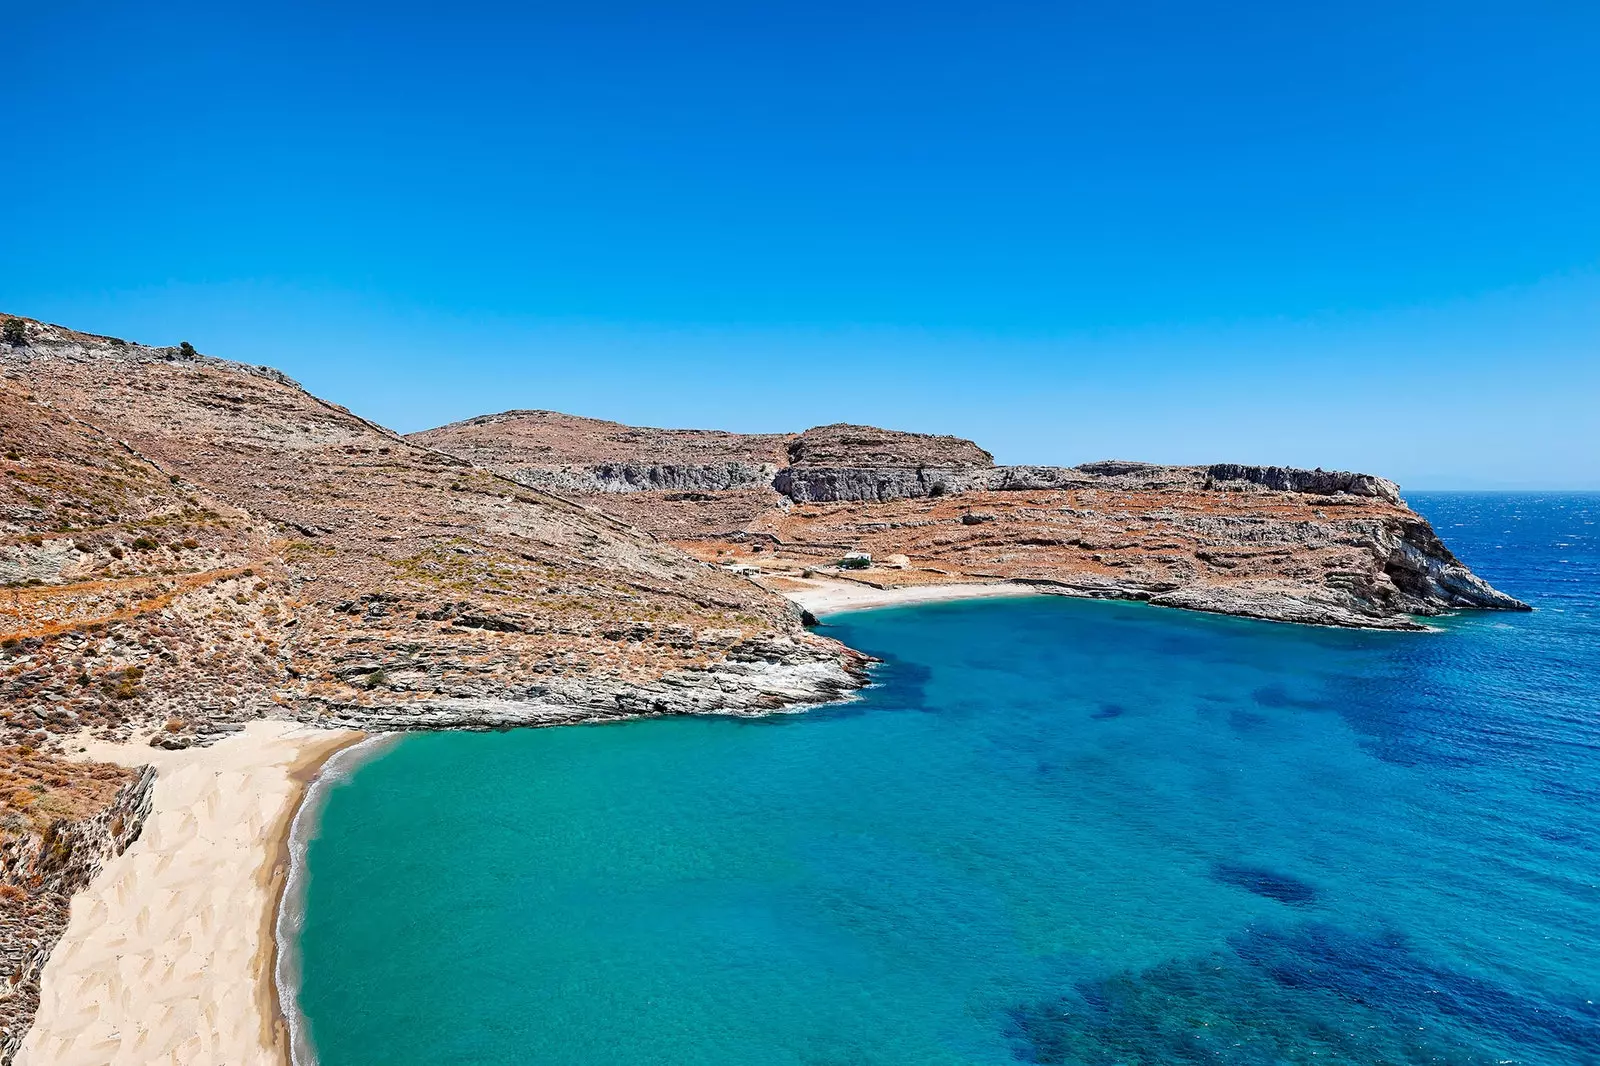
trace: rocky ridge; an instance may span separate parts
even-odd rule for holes
[[[1157,605],[1282,621],[1387,629],[1424,629],[1416,618],[1462,609],[1525,609],[1525,605],[1489,586],[1457,559],[1387,479],[1359,473],[1222,463],[1187,467],[1107,460],[1070,467],[994,465],[990,454],[969,441],[852,426],[827,426],[788,436],[759,435],[742,451],[737,435],[717,434],[721,460],[732,463],[770,459],[777,439],[790,461],[766,483],[696,492],[665,491],[642,479],[623,489],[601,472],[607,462],[640,463],[648,457],[623,445],[648,448],[682,431],[608,429],[604,437],[569,451],[598,461],[562,467],[563,487],[622,520],[672,541],[694,556],[754,573],[774,588],[807,571],[889,585],[968,580],[1028,582],[1063,594],[1147,601]],[[536,450],[545,427],[558,423],[573,436],[591,422],[546,414],[530,425],[513,412],[474,423],[498,428],[471,440],[455,425],[417,434],[414,438],[533,484],[546,475]],[[846,575],[833,566],[847,550],[906,562]],[[654,456],[670,471],[678,455],[669,451]]]

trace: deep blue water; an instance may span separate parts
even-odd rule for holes
[[[1450,545],[1491,582],[1537,606],[1536,613],[1460,615],[1429,634],[1364,633],[1258,623],[1129,605],[1040,598],[875,610],[826,618],[830,633],[886,659],[867,697],[847,706],[765,720],[682,719],[504,734],[411,736],[331,790],[310,858],[301,1001],[325,1066],[461,1062],[539,1064],[1361,1064],[1600,1064],[1600,495],[1412,495]]]

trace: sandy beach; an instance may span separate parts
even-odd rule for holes
[[[108,864],[88,889],[74,898],[67,930],[42,971],[40,1010],[15,1060],[18,1066],[122,1066],[151,1063],[281,1066],[289,1061],[290,1033],[278,1005],[274,924],[289,864],[290,830],[309,785],[330,757],[363,739],[359,732],[314,729],[283,721],[258,721],[208,747],[169,751],[141,743],[111,743],[84,737],[68,745],[76,758],[158,767],[152,810],[138,841]],[[784,577],[769,586],[817,614],[902,604],[1035,594],[1028,586],[1009,583],[948,583],[879,588],[845,579]]]
[[[1040,594],[1032,586],[1012,582],[974,582],[927,584],[882,588],[851,581],[811,577],[785,577],[761,582],[817,615],[849,610],[975,598],[1012,597]]]
[[[152,810],[139,839],[105,868],[88,889],[73,899],[68,929],[43,970],[40,1010],[15,1060],[18,1066],[131,1066],[152,1063],[280,1066],[287,1061],[287,1038],[272,979],[275,947],[272,923],[287,864],[288,829],[306,787],[329,756],[361,739],[361,733],[312,729],[283,721],[259,721],[209,747],[172,751],[86,739],[72,746],[82,758],[158,767]]]

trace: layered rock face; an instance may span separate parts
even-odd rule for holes
[[[843,424],[811,428],[787,439],[786,448],[790,466],[801,468],[889,468],[922,467],[953,468],[992,467],[994,457],[971,441],[956,437],[886,430],[873,427]]]
[[[472,454],[479,465],[514,473],[516,480],[526,485],[576,493],[650,491],[687,491],[716,492],[767,487],[787,458],[788,437],[781,435],[745,435],[713,431],[647,429],[545,411],[515,411],[483,416],[413,435],[414,441],[452,454]]]
[[[1394,482],[1367,474],[1232,464],[1180,467],[1110,460],[1070,467],[994,466],[990,454],[967,440],[849,426],[827,426],[786,437],[715,435],[725,462],[769,462],[776,439],[790,461],[765,484],[698,494],[655,490],[641,481],[632,493],[617,493],[603,476],[605,440],[664,441],[680,431],[639,430],[633,438],[602,422],[609,436],[583,448],[565,447],[589,461],[565,485],[594,506],[673,542],[699,558],[754,567],[781,582],[783,573],[828,568],[846,550],[868,551],[877,558],[906,555],[906,568],[853,576],[883,585],[958,580],[1014,580],[1074,595],[1143,600],[1160,605],[1285,621],[1379,628],[1421,629],[1414,618],[1459,609],[1525,609],[1525,605],[1487,585],[1456,558],[1422,518],[1405,505]],[[418,435],[418,439],[539,484],[541,423],[523,424],[517,413],[493,417],[492,442],[465,440],[450,427]],[[649,464],[652,454],[635,450],[618,459]],[[581,432],[582,420],[567,420],[564,429]],[[679,455],[663,452],[655,457],[671,464]]]

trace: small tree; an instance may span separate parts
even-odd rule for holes
[[[25,323],[20,319],[12,317],[6,319],[0,330],[3,334],[4,341],[13,346],[22,346],[26,344],[26,332]]]
[[[180,343],[179,348],[180,356],[185,359],[196,359],[198,354],[191,343],[186,340]]]

